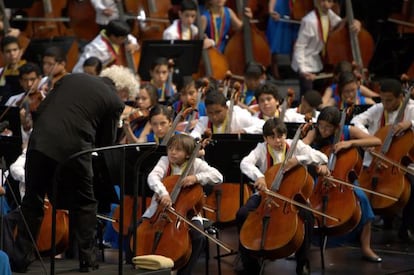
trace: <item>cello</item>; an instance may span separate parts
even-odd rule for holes
[[[136,255],[144,255],[153,254],[162,255],[171,258],[174,262],[174,269],[178,269],[186,264],[191,254],[191,242],[188,230],[188,224],[183,222],[169,210],[159,205],[156,213],[149,219],[144,219],[135,232],[140,243],[135,247]],[[197,184],[182,189],[182,182],[189,174],[196,158],[201,147],[201,143],[198,142],[193,151],[182,174],[169,176],[163,179],[163,183],[171,197],[174,212],[179,213],[180,216],[185,217],[191,212],[198,213],[202,206],[203,202],[203,191],[201,185]]]
[[[354,61],[359,69],[361,76],[366,76],[364,72],[368,65],[374,53],[374,42],[372,36],[364,29],[362,27],[358,34],[351,31],[351,25],[354,21],[354,17],[353,13],[351,0],[346,0],[346,8],[347,26],[339,28],[329,34],[326,46],[326,64],[329,65],[334,66],[340,62],[346,60],[350,62]]]
[[[245,15],[243,15],[243,25],[242,30],[234,34],[230,39],[225,49],[224,54],[227,58],[231,71],[236,74],[243,75],[245,66],[248,62],[255,61],[266,67],[270,66],[271,58],[271,54],[269,46],[263,33],[259,32],[255,27],[250,24],[250,19]],[[243,0],[237,0],[238,14],[243,14],[243,7],[247,7],[247,0],[241,1]],[[245,47],[241,47],[242,44]]]
[[[67,13],[70,19],[69,25],[72,30],[77,38],[87,41],[91,41],[99,32],[99,27],[95,20],[96,12],[92,5],[90,1],[72,0],[68,0],[67,7]]]
[[[403,208],[409,199],[410,193],[410,185],[404,173],[399,169],[393,165],[389,165],[385,166],[381,164],[381,159],[375,156],[367,170],[360,174],[359,178],[360,186],[392,197],[399,198],[397,202],[380,197],[367,194],[373,208],[375,212],[383,214],[395,214],[399,209]],[[410,92],[407,92],[398,112],[397,116],[392,124],[384,126],[374,134],[381,139],[383,146],[374,150],[379,154],[400,164],[404,159],[409,157],[409,153],[412,149],[414,145],[414,132],[410,129],[395,137],[393,127],[403,120],[405,109],[410,99]]]
[[[340,235],[345,234],[349,232],[358,225],[361,217],[361,210],[357,199],[352,188],[343,185],[335,186],[329,185],[324,177],[320,177],[310,197],[310,203],[314,209],[317,209],[324,213],[337,217],[340,221],[336,222],[322,218],[316,216],[317,227],[321,233],[327,236]],[[328,156],[328,168],[331,172],[331,176],[337,179],[348,182],[350,181],[351,173],[358,174],[362,167],[362,160],[356,148],[351,148],[334,153],[334,145],[339,142],[342,136],[346,117],[346,108],[341,113],[341,119],[332,144],[322,148],[321,151]],[[342,207],[346,205],[348,207]]]

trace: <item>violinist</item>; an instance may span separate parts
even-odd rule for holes
[[[259,191],[266,191],[268,185],[265,181],[264,173],[272,166],[282,162],[287,150],[293,140],[286,139],[287,129],[283,121],[277,118],[271,118],[266,121],[263,127],[263,136],[265,141],[257,145],[255,149],[250,152],[248,156],[244,157],[240,164],[240,168],[243,174],[244,174],[254,181],[254,188]],[[324,154],[310,147],[299,140],[292,158],[288,160],[286,167],[286,172],[297,165],[317,165],[319,173],[326,176],[329,172],[326,165],[328,159]],[[310,274],[309,251],[311,243],[311,237],[314,221],[312,213],[306,210],[299,210],[299,217],[305,221],[305,237],[303,242],[296,254],[297,265],[296,268],[296,274]],[[256,191],[248,200],[245,205],[239,209],[236,216],[236,220],[239,232],[250,211],[254,210],[260,205],[261,199],[261,195]],[[250,256],[246,250],[240,244],[239,248],[244,269],[244,274],[259,274],[260,269],[260,265],[257,259]]]
[[[152,63],[150,69],[150,74],[151,78],[150,82],[157,88],[158,95],[158,99],[159,103],[166,104],[171,97],[176,93],[176,88],[173,83],[169,81],[169,60],[164,57],[157,57]]]
[[[292,62],[291,66],[294,71],[298,73],[300,85],[300,94],[302,95],[308,90],[314,89],[319,91],[321,87],[317,87],[319,83],[313,83],[317,74],[323,70],[323,58],[325,54],[325,47],[328,37],[329,32],[333,29],[340,26],[340,23],[346,22],[331,10],[334,4],[334,0],[317,0],[317,7],[312,11],[302,18],[301,24],[296,42],[294,48]],[[361,29],[361,23],[357,20],[355,20],[352,26],[352,31],[357,32]]]
[[[184,77],[183,83],[184,82],[183,86],[180,91],[180,100],[174,103],[173,107],[176,113],[191,107],[194,113],[195,111],[195,115],[193,116],[190,114],[183,119],[185,120],[182,126],[185,128],[187,123],[191,124],[188,130],[192,130],[198,121],[199,117],[206,116],[206,109],[203,99],[202,101],[203,94],[202,87],[197,89],[195,81],[190,77]],[[188,120],[192,117],[192,121]]]
[[[249,112],[235,105],[231,111],[226,102],[226,99],[223,94],[212,89],[207,92],[204,102],[206,106],[207,117],[200,117],[199,120],[191,133],[191,136],[200,138],[204,134],[206,130],[214,134],[226,133],[241,133],[258,134],[262,133],[262,126],[264,121],[255,117],[251,116]],[[230,128],[230,132],[225,131]],[[229,116],[231,119],[229,122]]]
[[[162,181],[166,177],[172,175],[180,175],[185,168],[189,159],[195,148],[195,142],[193,138],[187,135],[181,134],[172,137],[167,144],[167,152],[168,156],[162,156],[148,176],[148,187],[155,192],[150,205],[143,215],[143,219],[150,219],[155,213],[159,205],[163,207],[168,207],[173,206],[171,198]],[[196,184],[206,185],[207,184],[220,184],[223,180],[223,176],[218,170],[210,166],[203,159],[196,158],[192,166],[190,174],[182,180],[182,184],[183,188],[188,188]],[[203,249],[205,238],[198,232],[191,228],[188,234],[190,234],[192,250],[190,258],[184,267],[178,270],[178,275],[192,274],[193,268],[197,262],[199,256]],[[192,213],[196,216],[189,218],[193,224],[203,230],[203,223],[201,217],[196,213]]]
[[[372,135],[376,133],[381,128],[387,125],[393,125],[403,101],[404,94],[403,93],[401,84],[398,80],[390,79],[382,80],[380,94],[381,102],[374,105],[364,112],[354,117],[350,122],[356,126]],[[412,217],[414,210],[414,179],[410,174],[408,177],[411,187],[410,197],[402,212],[402,223],[399,231],[398,236],[405,241],[414,241],[414,221]],[[403,120],[393,126],[394,137],[398,135],[409,129],[414,129],[414,104],[408,103],[404,111]],[[364,157],[363,166],[365,167],[369,167],[373,158],[370,154],[366,153]],[[366,125],[369,125],[368,130]]]
[[[278,89],[276,85],[268,81],[258,87],[255,93],[255,97],[257,98],[258,102],[259,111],[255,113],[254,116],[266,121],[271,118],[279,117],[281,113],[280,107],[280,103],[282,99],[279,94]]]
[[[243,23],[238,17],[233,10],[225,6],[227,0],[207,0],[205,5],[206,9],[201,15],[201,25],[202,31],[206,34],[208,38],[212,39],[214,42],[212,46],[216,47],[219,51],[223,53],[229,39],[230,33],[231,30],[236,31],[241,30]],[[245,13],[247,17],[252,18],[252,12],[250,8],[246,6]]]
[[[27,62],[21,59],[23,53],[21,47],[17,38],[13,36],[5,36],[1,41],[1,50],[3,57],[4,63],[4,67],[0,68],[0,106],[7,102],[8,98],[14,95],[20,91],[20,87],[18,78],[19,74],[18,68]]]
[[[377,98],[379,95],[367,87],[362,83],[358,80],[358,76],[355,72],[353,65],[347,61],[341,61],[335,66],[333,74],[334,74],[333,79],[333,83],[325,89],[322,99],[323,103],[323,107],[328,106],[335,106],[335,98],[339,98],[339,89],[338,84],[339,78],[342,74],[346,72],[350,72],[354,73],[357,80],[357,97],[373,98]],[[365,104],[371,104],[370,102]],[[372,103],[373,104],[376,102]],[[363,103],[358,103],[361,104]]]
[[[151,127],[149,123],[149,114],[151,110],[158,102],[158,96],[156,88],[151,84],[147,83],[140,87],[140,90],[137,96],[137,108],[131,108],[130,114],[125,114],[126,116],[122,117],[123,121],[123,127],[128,143],[133,143],[144,142],[146,136],[149,132]]]
[[[307,136],[303,140],[306,144],[310,144],[315,148],[319,149],[332,143],[334,135],[338,129],[340,122],[341,115],[339,110],[335,107],[324,107],[321,111],[315,128],[309,131]],[[365,193],[360,189],[355,188],[354,191],[360,203],[362,215],[359,225],[354,230],[358,233],[361,247],[362,257],[366,261],[377,263],[382,261],[382,258],[377,255],[371,248],[371,224],[375,217],[375,216],[369,201]],[[345,125],[343,131],[343,140],[334,145],[335,152],[353,147],[371,147],[381,145],[381,140],[374,136],[367,134],[362,130],[354,126],[349,125]],[[357,179],[353,184],[358,185]]]
[[[43,67],[44,78],[42,79],[42,83],[45,81],[47,84],[47,90],[49,91],[53,88],[55,83],[64,76],[69,73],[66,70],[66,56],[62,48],[53,46],[46,49],[43,55],[42,61]]]
[[[146,134],[143,142],[156,142],[157,144],[161,144],[164,138],[171,128],[173,119],[173,111],[168,107],[163,105],[157,104],[150,110],[149,117],[150,133],[143,132],[141,135]]]
[[[292,108],[287,109],[284,118],[284,122],[289,122],[304,123],[306,115],[309,114],[311,115],[311,122],[315,123],[319,115],[319,111],[317,110],[322,103],[322,98],[319,92],[311,90],[305,93],[301,98],[300,103],[298,107]]]
[[[110,21],[106,27],[89,43],[85,46],[83,51],[72,71],[76,73],[83,72],[83,64],[86,59],[92,56],[97,57],[102,63],[104,69],[115,64],[120,64],[120,55],[121,47],[127,39],[128,42],[127,49],[132,53],[139,49],[138,43],[135,37],[130,34],[131,29],[126,22],[116,19]]]

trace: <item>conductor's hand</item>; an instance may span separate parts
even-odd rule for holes
[[[165,207],[165,208],[168,207],[172,206],[172,201],[170,195],[164,195],[159,198],[159,202],[160,206]]]
[[[255,182],[254,185],[254,186],[257,190],[262,191],[266,190],[267,189],[267,185],[265,181],[265,178],[263,177],[258,178]]]
[[[192,175],[185,177],[182,182],[182,186],[185,187],[191,186],[195,184],[197,181],[197,179],[195,175]]]

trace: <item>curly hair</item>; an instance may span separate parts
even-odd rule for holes
[[[113,66],[106,68],[101,72],[100,77],[107,77],[111,79],[114,83],[117,90],[126,89],[128,90],[129,98],[131,99],[135,99],[139,91],[140,85],[139,77],[134,75],[128,68],[122,66],[114,65]]]

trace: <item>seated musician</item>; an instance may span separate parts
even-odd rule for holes
[[[190,77],[184,77],[183,82],[183,86],[179,93],[179,100],[172,105],[174,109],[177,114],[182,111],[188,108],[192,108],[195,113],[194,115],[189,114],[184,118],[185,122],[181,124],[177,127],[182,129],[179,130],[184,131],[188,123],[190,123],[189,131],[191,131],[194,127],[198,121],[198,118],[202,116],[206,116],[206,108],[204,103],[203,92],[203,87],[197,88],[194,80]],[[189,121],[190,117],[193,120]]]
[[[50,47],[45,50],[42,58],[44,78],[42,79],[42,83],[47,80],[47,86],[49,91],[53,88],[55,83],[64,76],[69,73],[66,70],[66,56],[62,48],[58,47]]]
[[[259,191],[267,190],[269,182],[266,184],[264,174],[271,166],[282,162],[287,150],[293,140],[286,139],[287,131],[286,125],[279,118],[271,118],[266,121],[263,127],[263,134],[265,142],[259,143],[253,151],[241,161],[240,168],[243,174],[247,175],[250,179],[254,181],[254,187]],[[288,160],[287,165],[285,170],[287,171],[297,165],[319,165],[317,170],[320,174],[327,175],[329,172],[326,166],[328,160],[325,154],[310,147],[299,140],[296,147],[292,158]],[[300,209],[299,214],[300,218],[304,220],[305,224],[305,238],[300,248],[296,253],[297,264],[296,271],[297,274],[310,274],[309,252],[311,241],[311,237],[313,226],[313,215],[309,211]],[[236,216],[236,220],[239,230],[240,230],[249,213],[257,208],[261,201],[261,195],[256,191],[248,200],[245,205],[240,208]],[[258,260],[250,256],[245,249],[240,245],[239,247],[243,264],[245,270],[245,274],[259,274],[260,268]]]
[[[173,111],[168,107],[163,105],[157,104],[150,110],[149,117],[149,121],[150,131],[148,132],[144,129],[139,139],[137,139],[137,142],[154,142],[158,144],[161,144],[164,138],[170,130],[175,132],[173,133],[178,133],[171,129],[173,118]]]
[[[213,90],[208,91],[204,101],[206,107],[207,117],[200,117],[198,122],[191,133],[191,136],[200,138],[208,129],[212,134],[229,133],[239,133],[258,134],[262,133],[262,126],[264,121],[250,115],[249,112],[234,105],[231,111],[226,103],[226,99],[223,94]],[[231,121],[229,121],[229,117],[231,117]],[[225,132],[229,130],[231,132]]]
[[[338,27],[342,21],[340,17],[331,10],[334,4],[334,0],[317,0],[317,8],[308,13],[302,20],[298,35],[294,48],[291,67],[299,75],[300,89],[300,95],[303,95],[306,91],[314,89],[320,91],[320,87],[316,87],[318,83],[313,83],[317,74],[323,70],[323,65],[322,58],[325,54],[325,46],[328,37],[328,33],[334,28]],[[361,25],[359,21],[355,20],[352,26],[352,31],[359,32]]]
[[[0,105],[3,105],[11,96],[15,95],[20,92],[20,87],[18,78],[19,74],[18,68],[27,62],[21,59],[22,55],[22,51],[21,47],[17,38],[13,36],[4,36],[1,41],[1,51],[3,58],[3,62],[4,64],[2,68],[0,68]]]
[[[168,176],[173,175],[181,175],[187,164],[189,159],[195,148],[195,142],[193,138],[187,135],[181,134],[172,137],[167,144],[167,152],[168,156],[162,156],[148,177],[148,186],[155,192],[150,205],[143,215],[143,219],[150,219],[155,213],[159,205],[165,207],[174,206],[169,193],[162,181]],[[223,176],[218,170],[210,166],[203,160],[199,158],[195,158],[190,174],[184,178],[182,184],[183,188],[187,188],[195,184],[199,184],[203,185],[210,184],[220,184],[223,180]],[[183,275],[186,274],[193,274],[192,271],[204,246],[204,242],[205,238],[198,232],[191,228],[189,232],[191,240],[192,250],[190,258],[184,267],[179,270],[177,274]],[[190,217],[192,223],[203,230],[203,226],[201,218],[195,213],[198,216]]]
[[[156,88],[151,84],[147,83],[140,87],[139,93],[138,93],[136,101],[137,108],[131,108],[129,113],[124,111],[123,123],[123,129],[127,140],[125,142],[130,143],[144,142],[145,137],[149,132],[151,127],[149,123],[149,113],[152,108],[158,103],[158,96]]]
[[[381,128],[387,125],[392,125],[396,118],[404,97],[401,84],[399,81],[392,79],[384,79],[381,84],[380,94],[381,102],[374,105],[364,112],[354,117],[351,121],[355,126],[362,129],[372,135],[373,135]],[[408,201],[402,212],[402,223],[398,234],[400,238],[406,241],[414,241],[414,221],[412,217],[414,210],[414,177],[411,175],[407,175],[411,186],[411,193]],[[403,120],[393,126],[394,130],[394,137],[399,135],[407,130],[414,130],[414,104],[407,103],[404,112]],[[369,167],[373,158],[370,154],[366,153],[364,157],[363,166],[365,167]]]
[[[331,106],[322,109],[317,122],[317,127],[308,132],[307,136],[302,140],[307,144],[311,144],[313,148],[321,149],[323,146],[331,144],[336,131],[337,131],[340,124],[341,114],[339,110],[335,107]],[[355,188],[354,191],[360,203],[362,215],[359,224],[354,230],[358,233],[360,241],[362,256],[364,260],[377,263],[383,260],[371,249],[371,224],[375,217],[369,201],[365,193],[360,189]],[[335,147],[335,152],[353,147],[371,147],[381,145],[381,140],[374,136],[367,134],[362,130],[354,126],[349,125],[345,125],[343,129],[343,140],[334,145]],[[358,185],[358,181],[355,181],[354,185]]]
[[[255,95],[255,91],[259,86],[265,82],[266,78],[265,70],[264,66],[256,62],[248,62],[245,69],[244,74],[244,83],[243,88],[238,105],[244,108],[254,105],[258,103]],[[253,113],[257,112],[249,108]]]
[[[91,56],[84,61],[83,66],[83,72],[86,73],[97,76],[100,75],[100,74],[102,70],[102,63],[97,57],[93,56]]]
[[[340,109],[350,107],[354,105],[372,105],[376,103],[372,98],[363,96],[360,91],[358,81],[354,73],[350,72],[343,72],[338,75],[338,83],[334,85],[332,96],[325,104],[325,106],[336,106]]]
[[[176,93],[176,88],[173,83],[169,83],[168,79],[169,73],[169,62],[167,58],[163,57],[157,57],[152,63],[150,69],[151,82],[157,89],[158,95],[158,99],[159,103],[171,105],[168,100]]]
[[[353,72],[357,80],[357,96],[359,97],[361,96],[367,98],[375,98],[379,96],[378,94],[370,89],[362,83],[359,79],[357,75],[354,71],[354,67],[350,62],[346,61],[340,61],[335,67],[333,72],[334,76],[333,77],[333,83],[325,89],[322,97],[323,105],[322,107],[329,106],[336,106],[334,99],[335,97],[339,97],[338,84],[339,79],[340,75],[346,72]],[[368,102],[363,104],[369,104]],[[357,104],[362,104],[361,102]]]
[[[103,68],[105,68],[115,64],[122,65],[119,57],[122,45],[127,41],[128,42],[127,49],[132,53],[138,50],[139,48],[138,42],[134,36],[130,35],[131,30],[127,23],[117,19],[114,20],[110,21],[108,25],[89,43],[85,46],[83,51],[72,71],[75,73],[83,72],[83,64],[86,59],[92,56],[97,57],[102,62]]]
[[[280,104],[282,99],[279,94],[277,86],[268,81],[258,87],[255,93],[255,96],[258,102],[259,111],[255,113],[254,116],[266,121],[268,119],[276,117],[279,117],[281,112],[280,108]]]
[[[305,93],[301,98],[299,106],[294,108],[290,108],[286,110],[284,117],[284,122],[291,122],[304,123],[306,119],[306,115],[309,114],[312,122],[316,122],[320,112],[316,110],[322,103],[322,99],[320,93],[314,90],[310,90]]]

